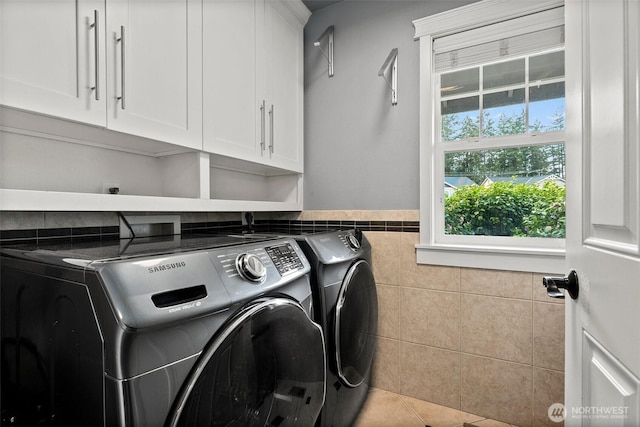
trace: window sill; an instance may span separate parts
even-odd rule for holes
[[[547,249],[516,247],[474,246],[446,244],[430,245],[416,244],[417,264],[426,264],[504,270],[544,273],[562,273],[566,270],[564,249]]]

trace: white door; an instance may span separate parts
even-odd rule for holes
[[[640,72],[639,61],[640,41],[638,27],[640,16],[638,0],[566,0],[567,129],[567,211],[568,215],[567,250],[568,267],[578,272],[579,294],[577,299],[566,298],[565,425],[580,426],[640,426],[640,289],[639,130]]]
[[[1,0],[0,5],[0,104],[97,125],[105,126],[105,106],[106,88],[105,81],[104,22],[105,16],[104,1],[89,0],[80,2],[73,0]]]
[[[257,73],[262,64],[258,64],[259,54],[258,44],[262,42],[264,4],[263,0],[204,0],[203,7],[203,146],[205,151],[248,160],[260,161],[260,150],[265,148],[265,128],[266,112],[263,106],[264,94]]]
[[[202,149],[202,53],[201,0],[108,0],[107,5],[107,86],[109,90],[107,101],[107,125],[110,129],[198,149]]]

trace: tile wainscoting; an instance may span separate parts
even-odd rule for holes
[[[541,283],[541,275],[535,273],[447,267],[415,264],[415,246],[418,242],[419,214],[417,210],[387,211],[352,211],[338,210],[283,213],[255,213],[255,231],[294,232],[313,231],[356,226],[363,230],[372,245],[373,266],[378,288],[379,304],[379,346],[373,374],[373,387],[516,425],[526,426],[557,425],[547,417],[547,409],[552,403],[563,402],[564,382],[564,307],[562,301],[548,299]],[[0,217],[0,244],[56,239],[77,240],[118,238],[118,214],[111,212],[1,212]],[[183,232],[214,231],[237,231],[243,228],[241,213],[181,213]]]

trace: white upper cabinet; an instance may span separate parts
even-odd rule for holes
[[[204,151],[252,161],[291,171],[303,172],[303,28],[310,14],[300,1],[263,1],[204,0],[203,11],[203,77]]]
[[[205,151],[218,154],[255,161],[259,160],[260,140],[263,134],[263,124],[258,94],[262,89],[258,88],[257,46],[261,38],[264,9],[264,3],[252,0],[203,0],[203,146]]]
[[[1,0],[0,5],[0,103],[17,108],[102,126],[106,124],[106,94],[104,37],[105,1],[47,0]]]
[[[202,149],[202,94],[201,37],[201,0],[107,0],[106,40],[107,52],[107,125],[110,129],[197,149]]]
[[[0,0],[0,210],[120,210],[129,211],[298,210],[302,208],[303,131],[303,60],[302,55],[303,27],[311,14],[300,0]],[[112,187],[119,187],[119,194],[108,194]]]
[[[267,125],[267,146],[263,153],[271,165],[282,168],[302,172],[303,166],[303,27],[308,15],[303,22],[295,12],[300,10],[293,9],[294,3],[267,1],[265,11],[265,30]]]
[[[200,0],[111,0],[105,1],[49,0],[2,0],[0,4],[1,36],[0,48],[2,89],[0,101],[3,105],[104,127],[109,129],[197,149],[202,149],[201,56],[201,41]]]
[[[0,0],[0,62],[1,84],[0,103],[7,106],[99,126],[116,131],[296,172],[303,171],[303,28],[310,14],[301,1],[233,0]]]

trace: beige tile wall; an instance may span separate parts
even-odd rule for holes
[[[552,403],[564,401],[564,306],[561,301],[548,298],[541,283],[542,275],[533,273],[419,265],[415,262],[415,246],[419,237],[417,233],[367,232],[366,236],[372,245],[373,268],[378,288],[379,308],[379,344],[372,384],[376,387],[521,426],[557,425],[548,419],[547,410]],[[418,211],[305,211],[299,219],[409,220],[418,221]]]

